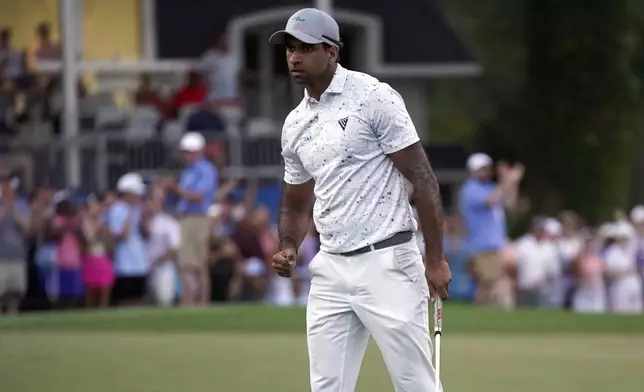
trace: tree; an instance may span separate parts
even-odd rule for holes
[[[608,217],[614,208],[625,206],[628,200],[630,176],[639,137],[638,124],[639,82],[632,67],[639,45],[629,0],[596,1],[572,0],[529,0],[526,12],[527,77],[525,94],[527,129],[520,151],[530,170],[530,191],[539,207],[550,209],[563,207],[575,209],[592,220]]]

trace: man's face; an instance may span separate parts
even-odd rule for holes
[[[478,180],[483,181],[490,181],[492,178],[493,173],[492,168],[492,166],[485,166],[474,172],[474,175]]]
[[[198,151],[184,151],[186,150],[182,151],[182,156],[184,163],[189,165],[190,164],[194,163],[199,157],[201,153]]]
[[[333,47],[324,46],[323,44],[307,44],[294,38],[289,36],[286,40],[286,54],[289,70],[296,83],[304,85],[308,85],[312,84],[316,81],[327,71],[328,67],[332,65],[337,49]]]
[[[539,225],[533,229],[533,234],[536,239],[541,241],[542,240],[546,240],[550,239],[548,233],[542,225]]]
[[[147,206],[146,206],[148,210],[155,214],[161,211],[163,207],[163,197],[158,195],[153,195],[147,199],[146,202]]]

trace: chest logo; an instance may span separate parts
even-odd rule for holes
[[[346,117],[339,120],[338,121],[339,124],[343,131],[344,130],[345,130],[349,118],[347,117]]]

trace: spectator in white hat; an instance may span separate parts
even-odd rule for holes
[[[218,173],[216,167],[204,157],[204,151],[207,142],[200,133],[188,132],[181,138],[180,145],[186,167],[182,172],[178,183],[173,179],[162,182],[167,190],[176,194],[180,198],[176,208],[180,218],[182,239],[178,255],[178,259],[182,281],[182,294],[181,305],[205,304],[209,302],[210,283],[207,266],[207,254],[210,235],[210,225],[209,208],[213,204],[218,186]]]
[[[504,302],[504,294],[503,283],[507,268],[501,256],[501,252],[506,242],[507,237],[505,215],[505,208],[517,192],[518,186],[523,176],[523,165],[518,165],[511,167],[507,165],[500,165],[498,169],[499,184],[492,182],[493,172],[493,161],[489,156],[483,153],[475,153],[468,158],[467,166],[470,176],[461,189],[459,196],[459,207],[468,232],[467,241],[469,248],[473,254],[472,261],[472,268],[477,284],[476,301],[483,306],[502,307]]]
[[[644,280],[644,206],[640,205],[636,205],[631,211],[630,216],[631,223],[633,224],[635,230],[634,245],[636,249],[636,255],[637,265],[641,275]]]
[[[141,220],[142,209],[141,202],[145,192],[145,185],[140,175],[133,173],[129,173],[122,176],[117,183],[117,191],[120,197],[111,207],[107,216],[107,224],[115,240],[114,263],[114,268],[116,276],[116,281],[112,292],[113,302],[118,305],[136,305],[141,304],[146,292],[146,280],[149,268],[149,260]]]
[[[643,311],[644,305],[644,300],[641,276],[638,274],[636,262],[636,250],[632,241],[634,234],[629,224],[617,223],[612,226],[611,231],[608,235],[614,239],[614,243],[607,247],[604,257],[605,269],[609,284],[608,295],[609,303],[611,311],[618,313],[639,313]]]

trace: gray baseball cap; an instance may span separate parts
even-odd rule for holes
[[[342,46],[337,22],[328,14],[318,9],[312,8],[306,8],[298,11],[293,15],[289,19],[284,30],[276,31],[269,39],[270,44],[284,44],[287,34],[307,44],[315,44],[326,43],[333,46],[341,48]]]

